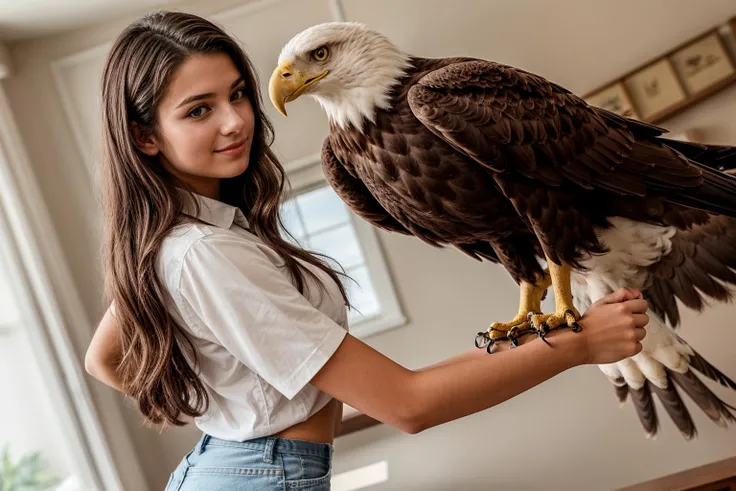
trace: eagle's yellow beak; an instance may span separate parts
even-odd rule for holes
[[[287,60],[280,64],[273,72],[269,84],[269,95],[272,102],[275,107],[282,115],[287,116],[285,108],[285,104],[294,100],[300,96],[310,87],[326,76],[328,72],[327,70],[318,74],[308,74],[295,69],[292,62]]]

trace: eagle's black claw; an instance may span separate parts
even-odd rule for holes
[[[525,333],[521,331],[517,327],[513,327],[507,332],[506,336],[512,343],[510,349],[512,349],[519,346],[518,338]]]
[[[552,346],[546,339],[547,334],[553,330],[546,322],[542,322],[538,328],[531,326],[522,330],[517,327],[514,327],[507,331],[504,331],[504,335],[496,338],[492,338],[488,331],[484,332],[480,332],[476,335],[475,342],[475,346],[480,349],[485,348],[488,354],[491,354],[491,350],[496,341],[507,340],[511,342],[510,350],[520,346],[519,339],[523,336],[529,334],[535,334],[541,338],[548,346]],[[577,329],[580,330],[580,326],[575,323],[573,330]],[[567,327],[563,325],[559,327]],[[494,330],[492,327],[490,330]]]
[[[492,340],[487,344],[486,349],[487,354],[492,354],[491,351],[492,348],[494,344],[493,340]]]
[[[549,342],[546,340],[546,336],[550,331],[550,327],[544,322],[540,324],[539,328],[535,329],[535,331],[539,338],[540,338],[549,346],[551,346]]]
[[[577,321],[573,321],[571,325],[569,326],[571,327],[573,332],[581,332],[582,328]],[[575,313],[569,309],[565,311],[564,315],[566,316],[570,315],[574,318],[575,317]]]
[[[476,348],[481,349],[485,348],[488,345],[493,343],[490,337],[487,332],[479,332],[476,336],[474,341]]]

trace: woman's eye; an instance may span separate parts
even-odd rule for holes
[[[246,97],[245,89],[244,88],[240,88],[233,93],[233,100],[237,100]]]
[[[328,53],[328,49],[325,47],[320,47],[315,50],[314,50],[312,54],[313,58],[317,61],[323,61],[327,59]]]
[[[198,106],[193,109],[186,115],[189,117],[198,118],[204,116],[206,113],[208,109],[206,106]]]

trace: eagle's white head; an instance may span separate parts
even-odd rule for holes
[[[360,129],[365,118],[373,122],[377,110],[390,108],[389,92],[410,65],[409,57],[384,36],[358,23],[334,22],[310,27],[293,37],[283,48],[278,59],[278,66],[271,76],[269,87],[269,94],[274,106],[286,116],[285,104],[305,94],[314,97],[325,110],[330,121],[344,128],[351,124]]]

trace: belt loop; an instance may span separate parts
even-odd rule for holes
[[[210,438],[210,435],[204,433],[197,447],[197,453],[199,454],[203,453],[206,445]]]
[[[275,437],[269,437],[266,439],[263,457],[263,461],[269,464],[273,464],[274,460],[274,449],[277,438]]]

